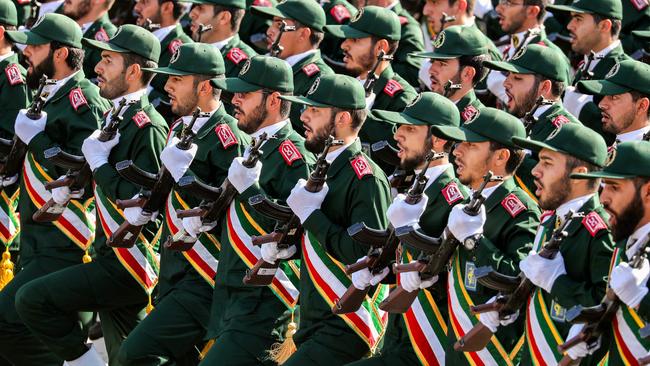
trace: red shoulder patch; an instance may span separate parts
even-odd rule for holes
[[[30,3],[32,1],[30,0],[18,0],[16,1],[18,5],[26,5]]]
[[[19,68],[17,64],[11,64],[5,68],[5,73],[9,82],[12,86],[25,83],[24,82],[24,81]]]
[[[516,195],[511,193],[502,200],[501,204],[505,209],[513,218],[515,217],[526,209],[526,207],[520,199]]]
[[[632,4],[635,8],[637,11],[641,11],[648,7],[650,5],[648,1],[649,0],[630,0]]]
[[[237,65],[242,61],[248,59],[248,55],[247,55],[239,48],[235,47],[231,49],[230,49],[226,56],[226,58],[227,58],[235,64]]]
[[[110,38],[104,29],[105,28],[101,28],[95,33],[94,38],[95,40],[103,42],[107,42],[109,39]]]
[[[555,211],[553,210],[547,210],[543,212],[542,213],[540,216],[540,223],[544,223],[544,222],[555,214]]]
[[[334,6],[330,9],[330,13],[332,16],[336,21],[336,22],[340,24],[350,19],[351,15],[349,11],[344,5],[340,4]]]
[[[302,70],[306,75],[310,77],[320,72],[320,68],[314,63],[310,63],[302,68]]]
[[[75,88],[70,91],[69,95],[69,99],[73,108],[77,111],[78,111],[80,107],[84,105],[88,105],[88,103],[83,93],[81,88]]]
[[[179,47],[183,44],[182,40],[178,39],[175,39],[169,43],[168,47],[168,51],[172,54],[174,54]]]
[[[570,123],[570,121],[566,116],[562,115],[558,115],[552,122],[553,125],[557,128],[559,128],[565,124]]]
[[[608,228],[607,225],[601,217],[601,216],[594,211],[592,211],[587,215],[583,218],[582,223],[592,236],[593,238],[600,231]]]
[[[132,119],[136,124],[139,128],[141,128],[150,123],[151,123],[151,121],[149,117],[145,112],[141,110],[136,113],[132,118]]]
[[[399,16],[400,25],[404,25],[408,23],[408,18],[403,16]]]
[[[478,110],[475,106],[471,105],[467,105],[461,113],[461,118],[465,121],[471,120],[477,113],[478,115]]]
[[[281,143],[279,147],[279,151],[286,163],[291,166],[294,161],[302,159],[302,155],[293,143],[289,140],[286,140]]]
[[[399,82],[395,80],[389,80],[383,90],[386,94],[392,97],[399,92],[403,90],[403,88]]]
[[[358,178],[360,179],[367,175],[373,175],[373,173],[369,163],[363,155],[358,155],[355,159],[351,160],[351,164],[354,171]]]
[[[536,43],[541,46],[547,47],[546,43],[542,42],[544,41],[540,41]]]
[[[452,182],[448,184],[440,191],[445,199],[449,205],[451,205],[460,200],[464,197],[460,190],[458,186],[455,182]]]
[[[255,0],[252,5],[255,6],[271,7],[273,6],[271,2],[267,0]]]
[[[221,123],[215,127],[215,131],[224,149],[226,149],[231,146],[239,143],[236,137],[229,126],[225,123]]]

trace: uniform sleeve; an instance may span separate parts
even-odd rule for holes
[[[3,132],[1,136],[8,138],[12,137],[14,133],[14,126],[17,115],[20,109],[24,109],[28,107],[29,103],[27,88],[25,84],[18,84],[20,85],[11,86],[7,85],[1,87],[4,92],[0,93],[0,128]]]

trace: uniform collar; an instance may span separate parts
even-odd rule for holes
[[[4,55],[0,56],[0,62],[2,62],[16,54],[12,51]]]
[[[318,51],[315,49],[311,49],[307,51],[299,54],[298,54],[287,57],[284,61],[286,62],[292,67],[299,62],[304,59],[311,55],[316,53]]]
[[[204,117],[199,117],[194,124],[192,130],[195,134],[198,134],[198,132],[208,121],[217,110],[221,107],[221,102],[218,107],[212,111],[208,112],[208,116]],[[185,116],[181,117],[182,121],[182,123],[186,126],[190,123],[192,119],[192,115],[188,115],[190,116]]]
[[[616,140],[620,142],[636,141],[640,141],[647,132],[650,131],[650,125],[648,125],[644,127],[643,128],[628,132],[617,135]]]
[[[429,167],[425,173],[425,177],[426,176],[428,180],[425,186],[425,190],[445,172],[449,169],[453,167],[451,163],[442,164],[437,166]],[[420,174],[421,169],[417,169],[419,170],[415,170],[415,175]]]
[[[615,49],[621,45],[620,40],[616,40],[604,49],[600,51],[595,53],[595,57],[589,66],[589,71],[593,71],[598,63]],[[585,64],[589,64],[589,54],[583,56]]]
[[[283,128],[289,123],[289,118],[284,120],[276,123],[262,128],[256,131],[249,135],[253,138],[258,138],[262,133],[266,133],[269,138],[274,135]]]
[[[504,183],[502,182],[501,182],[496,185],[491,187],[485,188],[482,192],[482,196],[486,198],[486,200]]]
[[[581,196],[573,199],[560,205],[556,210],[556,215],[561,221],[570,210],[577,212],[583,207],[585,203],[591,199],[595,194],[594,193]]]
[[[141,97],[147,94],[147,92],[146,88],[144,88],[134,92],[112,99],[112,103],[114,108],[118,108],[119,103],[122,99],[126,99],[126,103],[129,104],[140,101]]]
[[[56,81],[56,83],[52,85],[46,85],[43,89],[44,92],[49,94],[48,95],[45,99],[45,102],[49,101],[68,81],[76,76],[81,70],[77,70],[68,76],[62,79]]]
[[[38,16],[40,17],[46,14],[55,12],[59,7],[63,4],[64,0],[55,0],[57,1],[53,1],[46,3],[42,3],[40,7]]]
[[[533,115],[535,118],[539,118],[547,111],[556,104],[552,104],[550,105],[545,105],[541,106],[537,109]]]
[[[349,143],[344,145],[333,151],[328,153],[325,158],[326,161],[330,164],[332,164],[336,159],[338,157],[347,149],[353,144],[360,139],[357,138],[356,139]]]
[[[219,50],[222,50],[234,37],[235,36],[232,36],[220,41],[212,43],[211,45]]]
[[[156,30],[152,32],[157,39],[161,42],[173,31],[176,26],[176,24],[172,24],[172,25],[165,27],[157,29]]]
[[[644,225],[638,229],[630,236],[626,242],[626,248],[625,253],[627,258],[631,259],[638,250],[641,245],[645,243],[644,237],[647,237],[650,232],[650,222]]]
[[[399,0],[398,1],[394,1],[389,5],[385,8],[387,9],[392,10],[396,8],[398,4],[400,4]],[[396,9],[395,11],[397,11]]]
[[[529,30],[524,30],[526,31],[519,32],[511,35],[510,40],[510,45],[513,50],[520,46],[522,42],[526,42],[526,34]],[[539,27],[531,28],[531,30],[539,30],[543,31],[543,29],[540,29],[540,25]],[[532,41],[536,37],[530,37],[530,39],[527,43],[523,44],[526,45]],[[516,46],[515,45],[515,38],[517,38],[518,42]]]

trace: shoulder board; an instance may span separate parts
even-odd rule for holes
[[[170,42],[168,46],[168,50],[171,54],[175,53],[178,48],[183,44],[183,41],[180,39],[174,39],[174,40]]]
[[[334,6],[330,9],[330,13],[337,23],[341,24],[351,18],[351,15],[349,11],[344,5],[340,4]]]
[[[479,111],[476,107],[472,105],[467,105],[461,113],[461,118],[465,121],[471,120],[475,116],[477,115]]]
[[[401,25],[404,25],[408,23],[408,18],[404,16],[400,16],[398,17]]]
[[[536,43],[541,46],[547,47],[547,45],[544,41],[540,41]]]
[[[556,129],[557,128],[558,128],[565,124],[570,123],[570,121],[567,116],[562,115],[558,115],[553,119],[552,123]]]
[[[32,1],[30,0],[16,0],[16,3],[19,5],[26,5],[30,3]]]
[[[17,64],[11,64],[5,68],[5,73],[9,82],[12,86],[25,83],[24,82],[23,77]]]
[[[88,106],[88,103],[85,97],[81,88],[77,87],[77,88],[72,89],[69,94],[69,99],[72,106],[75,110],[75,111],[79,111],[79,108],[84,105]]]
[[[241,50],[240,48],[235,47],[231,49],[230,49],[226,56],[226,58],[227,58],[235,64],[237,65],[242,61],[248,59],[248,55]]]
[[[363,155],[359,155],[352,160],[351,159],[351,164],[354,171],[358,178],[358,179],[362,179],[365,175],[373,175],[373,173],[369,163]]]
[[[583,225],[588,231],[592,237],[595,237],[598,232],[604,229],[606,230],[608,229],[607,225],[600,215],[597,212],[593,211],[587,215],[583,218],[582,223]]]
[[[104,29],[105,28],[101,28],[95,33],[94,38],[95,40],[103,42],[107,42],[109,39],[110,38]]]
[[[449,205],[452,205],[463,198],[463,195],[458,186],[455,182],[451,182],[445,186],[441,191],[442,194],[445,199]]]
[[[637,11],[642,11],[647,8],[650,4],[649,4],[648,0],[630,0],[632,4]]]
[[[224,149],[226,149],[231,146],[239,143],[236,137],[229,126],[225,123],[220,123],[215,127],[215,131]]]
[[[251,4],[254,6],[272,7],[273,6],[271,2],[268,0],[256,0]]]
[[[540,216],[540,223],[544,223],[544,222],[555,214],[555,211],[553,210],[547,210],[543,212],[542,213]]]
[[[302,68],[302,70],[306,75],[311,77],[312,76],[320,72],[320,68],[314,63],[310,63]]]
[[[517,216],[522,212],[526,210],[525,205],[515,194],[511,193],[502,200],[501,204],[504,208],[513,218]]]
[[[301,154],[292,141],[288,140],[284,140],[279,146],[279,151],[285,161],[287,165],[291,166],[294,161],[299,160],[303,158]]]
[[[399,92],[403,90],[403,88],[399,82],[395,80],[391,79],[387,83],[383,90],[386,94],[392,97]]]
[[[142,110],[139,110],[132,118],[132,119],[136,124],[139,128],[141,128],[151,123],[151,121],[148,115]]]

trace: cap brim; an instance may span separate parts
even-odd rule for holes
[[[506,72],[511,72],[521,74],[535,74],[535,72],[520,66],[512,64],[512,63],[504,61],[483,61],[483,65],[490,69]]]
[[[429,124],[424,122],[400,112],[389,111],[383,110],[372,110],[370,113],[373,119],[400,125],[427,125]]]
[[[630,33],[633,35],[633,36],[641,39],[650,39],[650,30],[635,30]]]
[[[215,87],[233,93],[242,93],[251,92],[263,89],[263,87],[253,84],[247,82],[241,79],[237,78],[225,78],[223,79],[212,79],[210,84]]]
[[[440,59],[454,59],[459,57],[463,55],[454,55],[442,53],[440,52],[433,51],[431,52],[421,52],[411,53],[408,55],[414,57],[419,58]]]
[[[196,73],[175,69],[171,67],[160,67],[158,68],[142,68],[142,70],[154,73],[161,74],[176,76],[194,75]]]
[[[557,152],[563,152],[543,142],[534,140],[527,139],[519,137],[512,137],[512,141],[516,146],[536,152],[543,150],[541,149],[546,149]]]
[[[596,178],[613,179],[628,179],[636,177],[636,175],[630,174],[623,174],[611,172],[603,171],[593,171],[586,173],[574,173],[570,175],[570,178],[575,179],[592,179]]]
[[[272,19],[273,17],[277,17],[285,19],[290,17],[286,14],[282,12],[275,7],[253,6],[251,8],[251,12],[255,14],[259,15],[265,18],[269,18]]]
[[[622,94],[630,91],[633,89],[619,85],[607,80],[586,80],[578,82],[577,86],[577,90],[585,94],[594,95],[601,95],[605,96]]]
[[[547,5],[547,9],[565,12],[583,13],[587,13],[587,11],[583,9],[568,5]]]
[[[121,53],[125,53],[134,52],[115,45],[108,42],[104,42],[90,39],[86,38],[82,38],[82,43],[94,48],[107,51],[111,51]]]
[[[316,107],[327,108],[332,106],[327,104],[321,103],[318,102],[303,96],[280,96],[280,98],[291,102],[294,103],[311,106]]]
[[[6,31],[5,33],[9,39],[15,43],[29,45],[39,45],[46,44],[51,42],[51,40],[35,33],[30,31]]]
[[[349,39],[355,39],[364,38],[372,36],[371,34],[356,29],[348,25],[326,25],[324,28],[327,32],[338,38]]]
[[[438,132],[445,136],[447,139],[457,141],[466,141],[467,136],[464,130],[459,127],[451,126],[432,126],[432,132],[435,136],[435,132]]]

